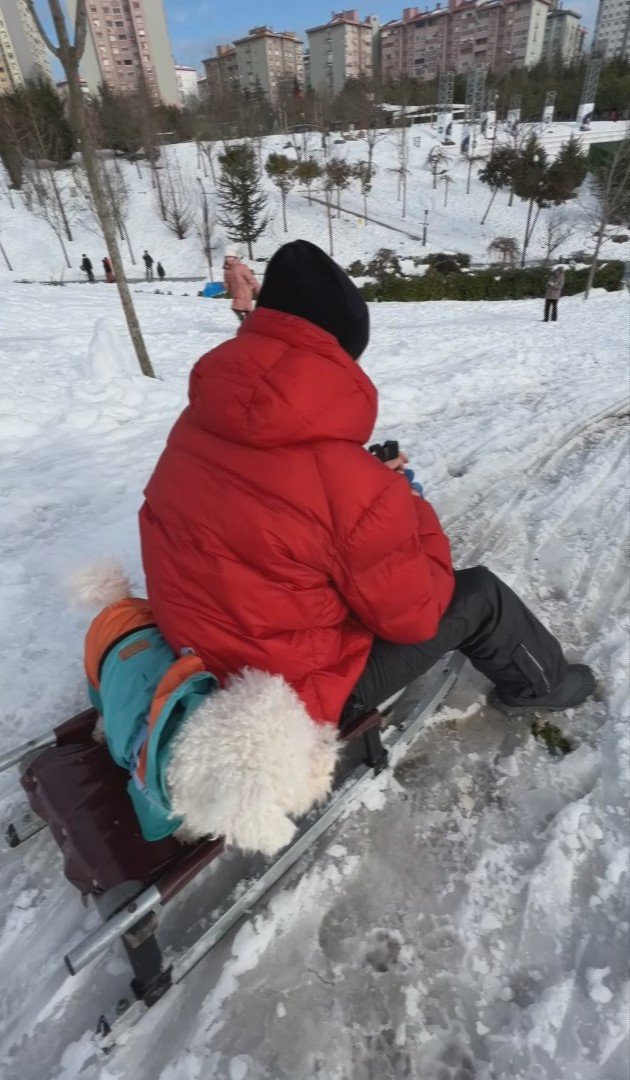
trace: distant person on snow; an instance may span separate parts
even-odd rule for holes
[[[232,309],[242,323],[251,312],[254,306],[254,299],[259,295],[260,286],[252,271],[239,258],[238,251],[234,248],[228,247],[225,252],[223,271],[224,286],[232,301]]]
[[[158,261],[156,269],[160,282],[164,281],[165,275],[165,271],[160,261]]]
[[[557,321],[557,314],[558,302],[562,295],[565,279],[565,270],[562,265],[558,265],[553,270],[548,279],[545,295],[544,318],[544,322],[548,322],[551,314],[551,321]]]
[[[93,265],[91,261],[86,254],[83,254],[80,269],[87,274],[88,282],[94,283],[95,281],[93,270]]]
[[[106,281],[109,283],[114,283],[115,281],[112,264],[109,257],[104,257],[102,261],[103,266],[105,274]]]
[[[143,259],[145,266],[145,272],[146,280],[149,281],[153,280],[154,276],[153,270],[154,260],[147,250],[145,250],[143,255]]]
[[[255,309],[235,336],[200,358],[190,377],[190,403],[177,420],[146,489],[140,516],[141,547],[151,613],[174,653],[191,653],[223,684],[244,668],[281,677],[324,737],[414,681],[451,650],[458,649],[494,684],[492,702],[507,714],[574,708],[595,691],[595,679],[588,666],[567,662],[559,642],[504,582],[483,565],[453,571],[449,542],[430,503],[404,477],[405,456],[386,464],[366,451],[377,418],[377,391],[358,362],[369,342],[369,311],[349,276],[314,244],[300,240],[282,246],[269,262]],[[278,724],[287,720],[279,705],[250,703],[249,714],[264,712],[269,734],[265,753],[254,765],[277,786]],[[233,717],[223,717],[221,730],[247,746],[247,702],[241,702]],[[249,766],[236,746],[221,764],[226,773]],[[190,749],[189,784],[204,744],[202,739]],[[217,741],[208,735],[209,751],[216,766]],[[314,753],[300,742],[296,755]]]

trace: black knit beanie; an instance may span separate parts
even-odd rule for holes
[[[327,254],[315,245],[305,240],[297,240],[281,247],[273,256],[268,264],[256,306],[298,316],[318,326],[332,334],[347,353],[356,360],[361,356],[369,341],[369,314],[367,306],[351,279]]]

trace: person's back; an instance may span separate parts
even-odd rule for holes
[[[148,487],[140,518],[143,557],[150,603],[160,629],[175,650],[191,647],[220,679],[246,666],[283,675],[298,692],[312,717],[334,723],[364,667],[375,634],[410,643],[433,635],[454,588],[448,545],[429,502],[411,497],[407,482],[365,451],[376,419],[376,390],[355,360],[368,342],[367,309],[356,288],[319,250],[298,241],[275,272],[270,263],[257,308],[236,337],[200,359],[190,378],[190,405],[177,422]]]
[[[255,276],[249,267],[240,260],[233,249],[226,249],[223,269],[223,281],[228,294],[232,300],[232,310],[242,319],[250,313],[254,304],[254,299],[258,296],[260,288]]]
[[[550,300],[558,300],[561,298],[564,286],[565,272],[563,266],[558,266],[553,270],[548,279],[546,288],[545,299]]]

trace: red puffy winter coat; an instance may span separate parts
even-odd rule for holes
[[[412,495],[408,483],[363,449],[376,423],[377,394],[367,375],[329,333],[298,317],[259,307],[234,337],[201,358],[191,373],[188,404],[172,430],[165,449],[148,484],[140,517],[142,552],[150,603],[159,627],[174,650],[191,647],[220,680],[247,666],[282,675],[296,689],[314,720],[336,722],[365,665],[374,635],[403,644],[431,639],[453,592],[449,544],[429,503]]]

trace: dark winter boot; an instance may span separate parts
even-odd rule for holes
[[[569,664],[562,680],[556,688],[542,697],[523,700],[519,703],[518,699],[503,694],[495,687],[489,695],[490,702],[505,714],[514,715],[532,712],[547,711],[558,712],[579,706],[594,693],[596,684],[594,674],[588,666],[581,664]]]

